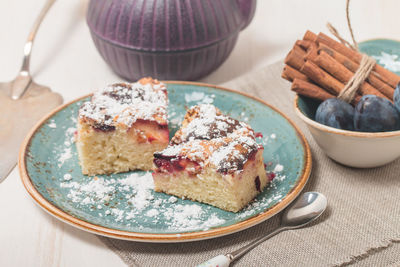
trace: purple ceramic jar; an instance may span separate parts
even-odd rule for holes
[[[88,9],[87,20],[93,40],[98,50],[104,59],[117,74],[129,80],[136,80],[144,76],[150,76],[163,80],[197,80],[208,74],[221,65],[231,52],[236,42],[239,32],[249,24],[254,15],[257,0],[91,0]]]

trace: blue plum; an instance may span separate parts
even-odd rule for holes
[[[366,95],[361,98],[360,102],[356,105],[355,109],[354,120],[354,128],[356,131],[369,132],[382,132],[400,130],[400,115],[396,108],[389,100],[373,95]]]
[[[347,130],[354,130],[354,125],[353,121],[354,117],[354,108],[349,104],[343,101],[336,98],[332,98],[326,100],[320,104],[316,112],[316,121],[325,125],[340,129]]]
[[[397,84],[394,94],[393,98],[394,100],[394,104],[397,110],[400,112],[400,83],[398,84]]]

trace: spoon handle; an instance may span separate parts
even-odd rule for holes
[[[220,255],[213,258],[197,266],[198,267],[228,267],[230,263],[234,262],[236,260],[252,249],[268,239],[283,231],[288,229],[290,228],[284,227],[279,227],[267,235],[259,238],[253,241],[241,248],[225,255]]]
[[[288,229],[289,228],[283,227],[279,227],[267,235],[265,236],[263,236],[253,241],[241,248],[237,250],[227,254],[225,255],[227,256],[231,259],[231,263],[232,262],[236,260],[263,242],[281,232]]]
[[[219,255],[202,263],[201,264],[196,266],[197,267],[229,267],[230,263],[232,262],[230,258],[228,256],[224,255]]]

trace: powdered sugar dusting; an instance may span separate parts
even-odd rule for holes
[[[171,227],[176,229],[193,230],[197,229],[199,227],[205,230],[218,225],[225,223],[225,220],[218,217],[215,213],[208,217],[208,219],[204,220],[203,217],[205,215],[205,211],[199,206],[195,204],[189,205],[183,205],[179,204],[172,208],[168,208],[165,214],[167,219],[172,220]]]
[[[215,95],[214,94],[210,95],[208,95],[203,92],[197,92],[196,91],[189,93],[185,93],[185,99],[186,103],[196,102],[194,103],[199,104],[201,103],[204,104],[210,104],[214,102]]]
[[[72,179],[72,178],[71,174],[67,173],[66,175],[65,173],[63,177],[65,181],[68,181]]]
[[[284,170],[284,166],[280,164],[277,164],[274,169],[274,172],[282,172]]]
[[[220,172],[232,172],[241,171],[250,154],[260,148],[255,139],[254,132],[248,124],[236,120],[221,113],[221,111],[214,106],[209,104],[202,104],[193,107],[188,110],[183,123],[183,127],[177,132],[166,149],[156,154],[156,157],[182,157],[194,161],[203,167],[209,164],[213,164]]]
[[[258,148],[255,140],[253,136],[242,136],[236,132],[231,135],[232,140],[225,146],[220,147],[210,156],[209,160],[213,165],[218,167],[223,170],[229,170],[240,171],[238,164],[242,164],[246,162],[250,153],[241,153],[237,148],[239,145],[247,151],[253,151]]]
[[[59,168],[63,166],[65,162],[72,159],[73,157],[72,147],[71,147],[74,142],[74,135],[76,131],[76,127],[70,127],[65,130],[65,138],[64,145],[62,148],[61,153],[55,149],[54,151],[53,149],[53,153],[58,155],[57,160],[58,164],[57,165]]]
[[[105,202],[109,200],[109,195],[116,189],[111,185],[111,181],[105,180],[104,178],[100,178],[94,177],[96,178],[91,179],[89,183],[83,184],[76,182],[64,182],[59,185],[63,188],[69,188],[70,190],[67,196],[74,202],[80,202],[83,204],[100,204]]]
[[[63,153],[59,156],[58,161],[58,167],[60,167],[64,164],[66,160],[70,159],[72,156],[71,147],[66,147],[63,151]]]
[[[155,80],[151,80],[144,82],[141,80],[133,84],[121,83],[111,85],[95,92],[91,100],[84,103],[79,111],[80,118],[89,119],[100,125],[113,126],[120,124],[131,126],[137,119],[155,121],[161,124],[166,124],[167,120],[167,112],[166,110],[168,102],[165,85]]]
[[[125,179],[118,181],[124,186],[122,190],[133,191],[132,197],[128,198],[128,202],[131,203],[136,210],[140,211],[149,206],[149,201],[154,199],[151,190],[153,190],[154,186],[153,180],[151,174],[147,174],[144,176],[139,178],[137,174],[132,174]]]
[[[51,120],[49,124],[48,123],[48,127],[53,128],[53,129],[57,128],[57,124],[53,121],[55,120]]]

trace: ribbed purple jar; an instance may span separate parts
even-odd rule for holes
[[[93,40],[99,52],[112,69],[120,76],[128,80],[136,80],[144,76],[151,76],[163,80],[197,80],[207,75],[221,65],[231,52],[236,42],[239,32],[249,24],[254,15],[257,0],[91,0],[88,9],[87,20]]]

